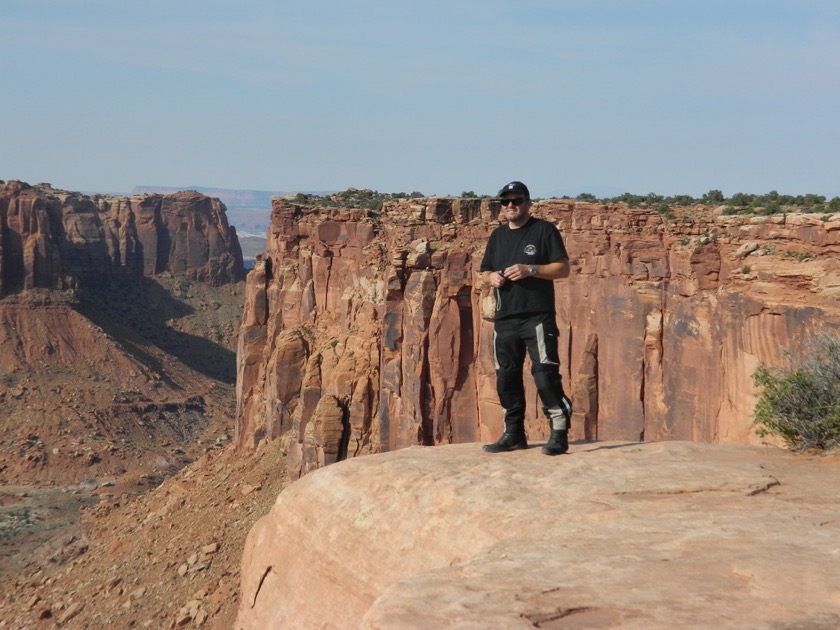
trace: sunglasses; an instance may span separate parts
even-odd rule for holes
[[[514,198],[501,198],[501,203],[502,207],[506,207],[512,203],[516,207],[521,206],[525,201],[525,197],[518,197]]]

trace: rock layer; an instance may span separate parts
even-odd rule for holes
[[[306,430],[323,397],[336,401],[344,430],[330,433],[339,443],[320,447],[349,457],[411,446],[494,440],[502,428],[492,362],[492,324],[480,318],[484,288],[477,271],[487,236],[498,223],[498,207],[492,200],[431,198],[387,202],[378,216],[359,210],[306,207],[275,199],[266,255],[250,275],[238,357],[237,443],[240,449],[251,449],[262,439],[285,438],[289,443],[293,478],[317,466]],[[536,204],[533,213],[554,222],[564,235],[572,261],[572,277],[556,282],[563,381],[575,404],[572,435],[591,439],[688,440],[715,443],[759,443],[751,424],[756,393],[750,377],[759,363],[780,364],[782,346],[797,352],[815,330],[837,330],[840,320],[837,298],[840,287],[840,215],[722,216],[719,209],[695,208],[676,219],[648,209],[549,200]],[[528,383],[529,414],[526,429],[532,442],[545,438],[549,427],[536,413],[540,406],[534,388]]]
[[[571,455],[555,458],[542,456],[537,448],[489,457],[475,444],[410,449],[342,462],[307,475],[281,492],[272,511],[253,526],[245,545],[237,629],[264,628],[591,628],[836,627],[840,622],[840,571],[834,558],[840,550],[834,497],[840,477],[838,459],[795,456],[778,448],[671,442],[573,444]]]

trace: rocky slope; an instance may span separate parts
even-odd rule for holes
[[[498,223],[498,207],[492,200],[431,198],[387,202],[380,213],[296,205],[286,200],[275,199],[266,254],[249,276],[238,356],[236,444],[244,452],[267,438],[287,442],[291,477],[344,458],[413,446],[493,440],[501,429],[491,356],[492,325],[480,316],[485,291],[477,272],[487,235]],[[760,363],[780,363],[782,346],[797,352],[814,331],[840,327],[837,297],[840,286],[840,215],[723,216],[716,208],[692,208],[673,218],[650,209],[549,200],[538,203],[532,212],[555,223],[564,235],[572,260],[572,277],[556,284],[563,378],[576,406],[572,435],[591,439],[690,440],[713,443],[758,443],[751,426],[755,394],[750,376]],[[546,436],[547,424],[535,415],[539,399],[529,383],[530,416],[526,427],[532,441]]]
[[[246,534],[256,520],[268,512],[288,480],[282,473],[286,465],[279,441],[245,457],[235,455],[230,448],[213,450],[143,495],[130,496],[104,484],[92,489],[86,498],[82,526],[35,547],[23,565],[4,569],[0,576],[0,626],[6,630],[21,630],[57,626],[76,629],[201,627],[212,630],[232,629],[238,603],[240,561]],[[31,490],[23,499],[0,486],[0,507],[8,500],[32,506],[38,499]],[[65,501],[80,496],[76,490],[64,490]]]
[[[681,628],[826,629],[840,627],[840,569],[835,558],[840,549],[840,528],[835,499],[840,476],[838,457],[796,456],[775,447],[716,445],[672,441],[656,443],[603,442],[573,444],[570,456],[542,457],[538,448],[491,456],[474,444],[414,448],[346,461],[311,473],[282,491],[274,508],[252,528],[245,545],[237,629],[358,628],[382,630],[392,628],[627,628],[650,629]]]
[[[0,183],[0,492],[0,574],[5,578],[27,560],[30,549],[75,524],[80,507],[98,501],[97,492],[132,495],[155,486],[189,462],[229,442],[233,424],[236,337],[242,308],[244,270],[235,233],[229,228],[220,202],[193,193],[127,198],[82,195],[18,182]]]

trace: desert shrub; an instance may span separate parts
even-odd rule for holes
[[[704,203],[715,204],[723,204],[725,201],[725,197],[721,191],[717,189],[713,189],[703,195],[702,199]]]
[[[645,201],[645,197],[626,192],[619,196],[607,199],[606,201],[612,203],[625,203],[630,208],[635,208]]]
[[[741,193],[740,192],[735,194],[727,200],[728,205],[739,207],[745,207],[749,206],[754,201],[755,197],[753,194]]]
[[[781,438],[793,450],[819,449],[828,450],[840,446],[840,340],[823,332],[812,339],[803,357],[794,357],[789,351],[784,351],[788,364],[787,369],[760,366],[753,375],[754,382],[762,390],[755,408],[756,433],[760,436],[773,435]]]
[[[683,194],[665,198],[665,202],[673,205],[680,206],[689,206],[693,205],[697,203],[696,199],[689,195],[681,195]]]
[[[771,200],[764,205],[758,212],[758,214],[763,215],[771,215],[776,214],[782,212],[782,207],[778,200]]]

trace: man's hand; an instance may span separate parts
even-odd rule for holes
[[[521,264],[514,264],[504,270],[503,274],[506,279],[513,281],[518,281],[528,277],[533,277],[530,272],[529,265]]]
[[[506,280],[502,272],[492,271],[494,272],[487,272],[487,276],[485,280],[489,285],[495,288],[499,288],[505,284]]]

